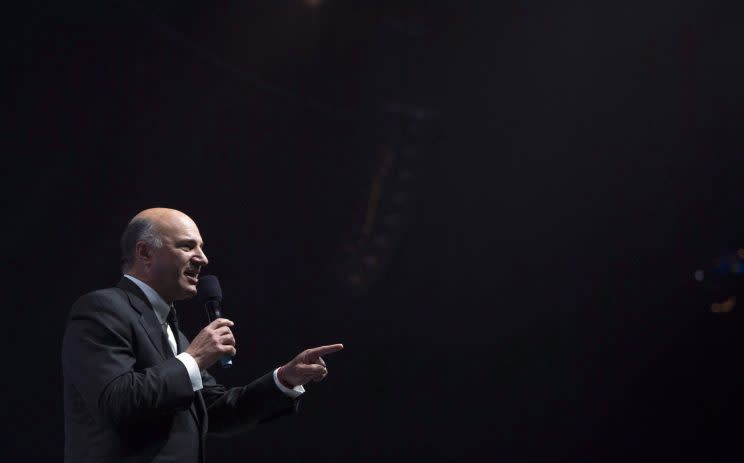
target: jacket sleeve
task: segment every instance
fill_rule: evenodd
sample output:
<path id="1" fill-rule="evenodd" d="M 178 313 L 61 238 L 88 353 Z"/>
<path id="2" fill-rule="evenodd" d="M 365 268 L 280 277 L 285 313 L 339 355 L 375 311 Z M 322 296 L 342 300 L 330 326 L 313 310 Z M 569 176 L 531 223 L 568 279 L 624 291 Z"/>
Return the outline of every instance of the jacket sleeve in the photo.
<path id="1" fill-rule="evenodd" d="M 297 413 L 299 405 L 299 398 L 292 399 L 279 390 L 274 381 L 272 371 L 265 375 L 242 387 L 227 388 L 218 384 L 208 372 L 203 372 L 202 377 L 204 386 L 202 393 L 207 409 L 209 421 L 209 435 L 228 436 L 254 428 L 257 424 L 264 423 L 285 415 Z"/>
<path id="2" fill-rule="evenodd" d="M 177 358 L 171 358 L 151 367 L 138 369 L 133 344 L 135 333 L 132 323 L 138 323 L 134 316 L 128 321 L 122 314 L 121 308 L 117 310 L 117 300 L 92 292 L 78 300 L 72 309 L 62 344 L 62 360 L 64 372 L 92 411 L 118 427 L 127 426 L 161 415 L 188 408 L 194 399 L 194 395 L 186 368 Z"/>

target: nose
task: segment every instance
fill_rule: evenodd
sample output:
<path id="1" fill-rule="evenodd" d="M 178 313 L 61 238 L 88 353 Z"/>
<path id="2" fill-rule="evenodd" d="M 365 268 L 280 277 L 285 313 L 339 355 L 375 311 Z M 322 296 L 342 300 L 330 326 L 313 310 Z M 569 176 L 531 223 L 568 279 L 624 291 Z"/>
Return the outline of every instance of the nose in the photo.
<path id="1" fill-rule="evenodd" d="M 204 266 L 208 265 L 208 259 L 206 255 L 200 247 L 197 248 L 198 251 L 196 255 L 195 253 L 194 259 L 200 266 Z"/>

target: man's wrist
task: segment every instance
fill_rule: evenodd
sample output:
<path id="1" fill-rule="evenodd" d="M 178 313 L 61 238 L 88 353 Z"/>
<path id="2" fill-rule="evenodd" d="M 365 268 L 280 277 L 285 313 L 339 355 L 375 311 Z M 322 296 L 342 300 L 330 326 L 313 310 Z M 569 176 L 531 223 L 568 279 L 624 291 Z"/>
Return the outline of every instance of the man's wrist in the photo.
<path id="1" fill-rule="evenodd" d="M 293 387 L 288 387 L 280 382 L 278 373 L 280 368 L 275 368 L 272 374 L 274 383 L 279 390 L 287 396 L 292 399 L 296 399 L 305 392 L 305 389 L 300 385 Z M 287 385 L 291 386 L 288 382 Z"/>
<path id="2" fill-rule="evenodd" d="M 280 367 L 279 366 L 277 373 L 277 377 L 280 383 L 285 387 L 289 389 L 292 389 L 296 386 L 291 384 L 285 379 L 283 371 L 284 366 Z"/>
<path id="3" fill-rule="evenodd" d="M 188 373 L 192 387 L 193 391 L 199 390 L 203 388 L 200 369 L 197 362 L 195 360 L 190 354 L 186 352 L 182 352 L 175 357 L 184 364 Z"/>

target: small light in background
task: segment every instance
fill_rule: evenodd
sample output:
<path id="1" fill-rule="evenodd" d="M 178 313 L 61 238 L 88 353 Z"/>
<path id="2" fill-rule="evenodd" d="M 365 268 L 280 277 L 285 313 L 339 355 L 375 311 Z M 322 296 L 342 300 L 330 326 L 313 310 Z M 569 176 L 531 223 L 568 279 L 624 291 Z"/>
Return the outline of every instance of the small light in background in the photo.
<path id="1" fill-rule="evenodd" d="M 732 311 L 736 304 L 736 298 L 737 297 L 733 296 L 720 303 L 712 303 L 710 309 L 711 313 L 728 313 Z"/>

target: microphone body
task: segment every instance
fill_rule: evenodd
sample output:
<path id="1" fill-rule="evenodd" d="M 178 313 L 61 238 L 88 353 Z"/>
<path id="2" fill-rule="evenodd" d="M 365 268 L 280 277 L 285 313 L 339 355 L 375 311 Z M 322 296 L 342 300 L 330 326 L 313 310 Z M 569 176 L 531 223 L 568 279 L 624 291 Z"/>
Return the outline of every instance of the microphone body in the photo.
<path id="1" fill-rule="evenodd" d="M 199 280 L 197 296 L 200 301 L 204 306 L 210 323 L 216 319 L 222 317 L 222 292 L 217 277 L 212 275 L 208 275 L 203 277 Z M 227 354 L 219 360 L 221 368 L 231 368 L 233 364 L 232 356 Z"/>

